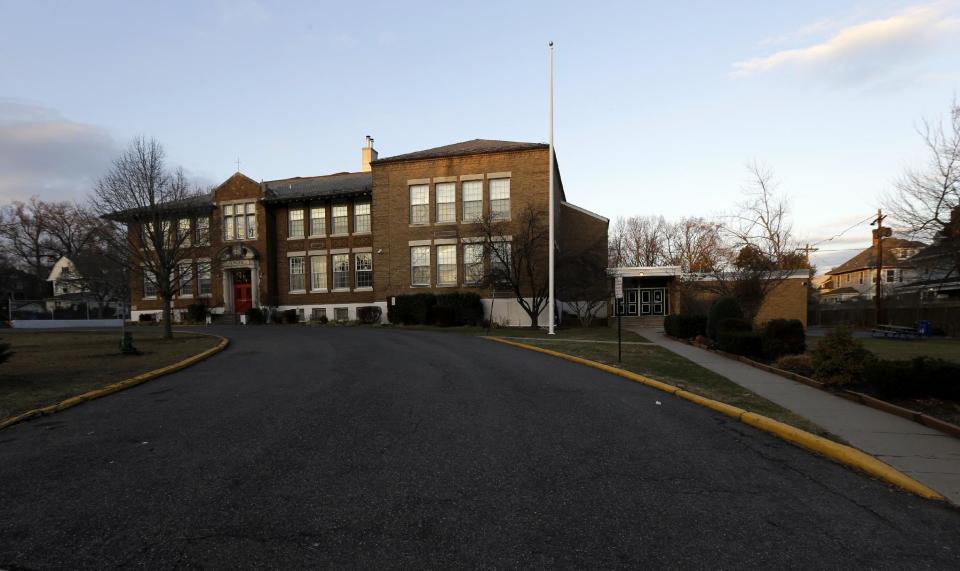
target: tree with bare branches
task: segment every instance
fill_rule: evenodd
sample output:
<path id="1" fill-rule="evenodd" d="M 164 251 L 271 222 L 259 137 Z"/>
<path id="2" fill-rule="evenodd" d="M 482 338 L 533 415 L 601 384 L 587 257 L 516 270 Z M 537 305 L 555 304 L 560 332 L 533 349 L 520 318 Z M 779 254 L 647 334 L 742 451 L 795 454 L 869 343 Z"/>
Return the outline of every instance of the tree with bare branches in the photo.
<path id="1" fill-rule="evenodd" d="M 179 264 L 190 257 L 191 231 L 182 231 L 180 215 L 189 204 L 201 196 L 199 190 L 190 186 L 181 168 L 170 171 L 165 163 L 165 152 L 160 143 L 152 139 L 136 138 L 114 162 L 108 173 L 97 182 L 92 199 L 93 209 L 101 216 L 124 226 L 122 233 L 124 242 L 121 246 L 129 271 L 134 275 L 142 275 L 145 282 L 154 286 L 163 304 L 163 338 L 172 339 L 172 301 L 180 286 Z"/>
<path id="2" fill-rule="evenodd" d="M 548 227 L 546 221 L 547 212 L 528 204 L 514 220 L 503 220 L 491 214 L 479 220 L 477 226 L 483 242 L 485 258 L 490 262 L 485 267 L 483 282 L 498 290 L 511 292 L 520 306 L 529 315 L 531 328 L 538 328 L 538 317 L 548 303 Z"/>
<path id="3" fill-rule="evenodd" d="M 45 291 L 47 274 L 56 256 L 55 252 L 51 249 L 51 243 L 47 228 L 47 216 L 48 210 L 43 202 L 36 197 L 33 197 L 26 202 L 15 201 L 0 212 L 0 236 L 5 244 L 5 248 L 11 255 L 14 262 L 33 275 L 36 281 L 37 291 Z"/>

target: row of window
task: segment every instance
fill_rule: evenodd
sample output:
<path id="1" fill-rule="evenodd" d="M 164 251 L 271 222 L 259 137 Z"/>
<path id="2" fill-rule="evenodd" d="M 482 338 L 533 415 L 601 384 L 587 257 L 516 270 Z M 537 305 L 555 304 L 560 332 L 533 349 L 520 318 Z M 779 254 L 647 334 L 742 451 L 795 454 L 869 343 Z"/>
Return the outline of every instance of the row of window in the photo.
<path id="1" fill-rule="evenodd" d="M 210 261 L 197 261 L 195 274 L 193 261 L 183 261 L 178 264 L 176 276 L 179 284 L 178 291 L 179 296 L 193 296 L 195 292 L 194 286 L 196 285 L 196 293 L 201 296 L 212 294 L 212 265 Z M 143 298 L 155 298 L 158 294 L 157 280 L 154 271 L 144 269 Z M 196 275 L 196 283 L 194 283 L 194 275 Z"/>
<path id="2" fill-rule="evenodd" d="M 372 288 L 373 282 L 372 253 L 353 253 L 354 288 Z M 332 279 L 332 291 L 350 289 L 349 278 L 351 271 L 350 254 L 335 254 L 331 257 Z M 310 290 L 314 292 L 323 292 L 329 289 L 327 256 L 309 256 L 310 272 Z M 289 288 L 290 293 L 306 292 L 307 288 L 306 277 L 306 270 L 307 256 L 293 256 L 288 258 L 289 274 Z"/>
<path id="3" fill-rule="evenodd" d="M 257 238 L 256 204 L 254 201 L 249 203 L 229 204 L 223 206 L 222 217 L 223 215 L 223 228 L 225 240 L 248 240 Z"/>
<path id="4" fill-rule="evenodd" d="M 887 283 L 903 282 L 903 274 L 902 270 L 896 269 L 888 269 L 884 270 L 885 275 L 883 281 Z M 876 283 L 876 277 L 874 271 L 859 271 L 857 279 L 859 285 L 863 285 L 868 276 L 872 283 Z M 853 278 L 853 273 L 843 274 L 843 283 L 850 283 Z"/>
<path id="5" fill-rule="evenodd" d="M 436 269 L 436 286 L 454 286 L 458 285 L 457 276 L 457 245 L 420 246 L 411 246 L 410 251 L 411 286 L 432 286 L 431 273 L 431 250 L 435 249 Z M 479 284 L 484 278 L 484 246 L 480 243 L 464 243 L 462 247 L 462 256 L 464 284 L 469 285 Z M 500 275 L 510 271 L 511 250 L 509 241 L 495 243 L 490 254 L 491 275 Z"/>
<path id="6" fill-rule="evenodd" d="M 290 209 L 288 213 L 288 238 L 305 238 L 305 232 L 309 229 L 309 236 L 327 236 L 326 215 L 327 208 L 323 206 L 312 206 L 306 209 L 302 208 Z M 369 233 L 371 228 L 371 205 L 369 201 L 354 203 L 354 233 Z M 331 235 L 349 234 L 349 221 L 348 208 L 346 204 L 331 206 Z M 305 219 L 309 213 L 309 220 Z M 309 228 L 305 227 L 309 222 Z"/>
<path id="7" fill-rule="evenodd" d="M 469 180 L 461 182 L 462 223 L 475 223 L 483 217 L 483 180 Z M 434 183 L 435 205 L 434 224 L 457 223 L 456 212 L 456 182 L 451 182 Z M 510 178 L 505 178 L 489 179 L 489 205 L 491 218 L 495 220 L 510 220 Z M 420 225 L 430 224 L 430 190 L 428 184 L 418 184 L 409 186 L 409 224 Z"/>
<path id="8" fill-rule="evenodd" d="M 193 218 L 181 218 L 176 221 L 176 241 L 180 246 L 187 247 L 194 245 L 205 246 L 209 244 L 210 220 L 208 216 Z M 141 242 L 145 248 L 152 248 L 154 244 L 154 226 L 152 222 L 145 222 L 141 227 Z M 161 224 L 162 238 L 172 244 L 170 221 L 165 221 Z"/>

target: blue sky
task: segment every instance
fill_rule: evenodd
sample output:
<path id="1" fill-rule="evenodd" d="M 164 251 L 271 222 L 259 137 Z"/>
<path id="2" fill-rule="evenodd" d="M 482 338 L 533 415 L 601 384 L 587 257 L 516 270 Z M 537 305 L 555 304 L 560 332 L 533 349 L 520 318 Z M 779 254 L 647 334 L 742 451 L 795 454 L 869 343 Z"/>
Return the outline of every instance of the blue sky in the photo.
<path id="1" fill-rule="evenodd" d="M 170 160 L 207 183 L 219 182 L 236 170 L 237 156 L 245 173 L 258 180 L 357 169 L 364 135 L 373 135 L 381 157 L 474 138 L 546 141 L 547 40 L 556 41 L 556 143 L 568 199 L 611 218 L 632 214 L 662 214 L 668 217 L 723 214 L 739 201 L 748 160 L 767 162 L 791 199 L 796 234 L 816 243 L 871 215 L 903 169 L 924 159 L 917 123 L 944 115 L 959 85 L 960 10 L 956 2 L 606 2 L 337 2 L 27 2 L 0 0 L 6 30 L 0 38 L 0 201 L 37 194 L 48 199 L 81 198 L 118 149 L 138 133 L 157 138 L 166 146 Z M 822 246 L 817 262 L 823 269 L 853 254 L 846 250 L 868 243 L 865 224 Z"/>

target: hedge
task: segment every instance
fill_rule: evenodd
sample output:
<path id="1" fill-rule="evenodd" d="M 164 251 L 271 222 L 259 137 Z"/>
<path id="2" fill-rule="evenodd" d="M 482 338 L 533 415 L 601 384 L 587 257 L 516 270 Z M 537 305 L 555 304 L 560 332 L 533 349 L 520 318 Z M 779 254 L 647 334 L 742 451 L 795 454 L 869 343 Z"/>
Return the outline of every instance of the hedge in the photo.
<path id="1" fill-rule="evenodd" d="M 426 293 L 397 296 L 391 300 L 388 306 L 388 318 L 391 323 L 409 325 L 421 325 L 428 324 L 442 326 L 477 325 L 483 321 L 483 310 L 480 296 L 474 293 L 461 293 L 460 292 L 437 295 Z"/>
<path id="2" fill-rule="evenodd" d="M 763 352 L 766 357 L 772 360 L 784 355 L 797 355 L 802 354 L 806 351 L 805 332 L 801 320 L 775 319 L 768 322 L 763 330 L 762 337 Z"/>
<path id="3" fill-rule="evenodd" d="M 689 339 L 706 334 L 707 315 L 693 315 L 679 314 L 677 315 L 669 315 L 664 318 L 664 329 L 667 335 L 675 338 L 684 339 Z"/>
<path id="4" fill-rule="evenodd" d="M 706 328 L 707 336 L 716 341 L 719 341 L 718 337 L 720 333 L 720 324 L 723 320 L 733 318 L 743 319 L 743 313 L 739 304 L 733 297 L 720 297 L 712 305 L 709 311 Z"/>
<path id="5" fill-rule="evenodd" d="M 720 333 L 717 342 L 719 349 L 726 352 L 751 358 L 757 357 L 762 354 L 762 350 L 761 333 L 750 331 L 727 330 Z"/>
<path id="6" fill-rule="evenodd" d="M 931 397 L 952 400 L 960 400 L 960 365 L 946 360 L 921 356 L 908 360 L 873 360 L 865 366 L 863 374 L 863 384 L 868 391 L 875 392 L 882 397 L 902 398 L 915 397 Z"/>
<path id="7" fill-rule="evenodd" d="M 820 340 L 811 354 L 813 358 L 815 378 L 825 383 L 836 385 L 846 385 L 861 381 L 864 377 L 864 372 L 869 363 L 875 360 L 874 355 L 867 350 L 862 343 L 853 338 L 851 330 L 843 327 L 839 327 L 830 331 L 824 338 Z"/>

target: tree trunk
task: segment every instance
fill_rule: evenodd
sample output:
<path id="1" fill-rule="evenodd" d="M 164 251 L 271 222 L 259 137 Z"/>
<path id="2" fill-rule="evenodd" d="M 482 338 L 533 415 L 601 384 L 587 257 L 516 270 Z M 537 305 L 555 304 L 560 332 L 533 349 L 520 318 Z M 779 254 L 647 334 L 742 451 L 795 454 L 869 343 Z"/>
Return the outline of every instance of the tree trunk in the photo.
<path id="1" fill-rule="evenodd" d="M 162 338 L 168 340 L 173 338 L 172 327 L 172 310 L 171 312 L 172 300 L 170 297 L 165 296 L 163 299 L 162 325 L 163 329 L 163 333 Z"/>

